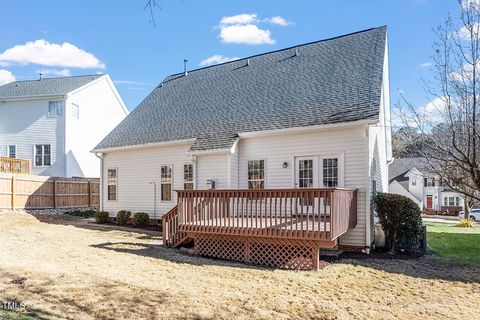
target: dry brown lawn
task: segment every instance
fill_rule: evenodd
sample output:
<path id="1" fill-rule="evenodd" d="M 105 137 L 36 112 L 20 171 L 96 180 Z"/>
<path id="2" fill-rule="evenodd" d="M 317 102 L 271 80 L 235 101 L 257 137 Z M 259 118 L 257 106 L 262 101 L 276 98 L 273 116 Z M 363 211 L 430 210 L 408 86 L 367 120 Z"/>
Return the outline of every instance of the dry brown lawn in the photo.
<path id="1" fill-rule="evenodd" d="M 0 216 L 0 301 L 16 299 L 25 303 L 28 309 L 38 318 L 81 319 L 207 319 L 215 318 L 232 319 L 435 319 L 479 319 L 478 302 L 480 298 L 480 271 L 474 267 L 450 265 L 428 257 L 414 260 L 344 259 L 329 265 L 318 272 L 300 272 L 265 269 L 227 262 L 191 257 L 164 247 L 158 234 L 96 225 L 77 218 L 34 216 L 23 213 L 2 212 Z M 11 283 L 16 277 L 26 277 L 24 283 Z M 474 305 L 464 302 L 465 297 L 478 303 Z"/>

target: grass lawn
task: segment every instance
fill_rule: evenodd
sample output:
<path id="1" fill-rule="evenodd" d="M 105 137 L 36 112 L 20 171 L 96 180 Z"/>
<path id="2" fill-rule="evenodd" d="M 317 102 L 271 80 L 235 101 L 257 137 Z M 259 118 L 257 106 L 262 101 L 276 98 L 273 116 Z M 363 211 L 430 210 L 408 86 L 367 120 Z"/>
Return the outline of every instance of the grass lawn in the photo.
<path id="1" fill-rule="evenodd" d="M 461 228 L 457 227 L 453 224 L 430 222 L 426 222 L 427 228 L 427 243 L 429 251 L 433 256 L 455 263 L 467 264 L 473 266 L 480 266 L 480 227 L 478 224 L 473 228 Z"/>
<path id="2" fill-rule="evenodd" d="M 22 301 L 30 313 L 22 314 L 0 311 L 0 319 L 258 319 L 478 319 L 478 309 L 463 301 L 467 297 L 472 301 L 480 301 L 480 269 L 472 264 L 454 264 L 444 259 L 425 258 L 404 260 L 361 256 L 341 259 L 318 271 L 301 272 L 267 269 L 230 262 L 192 257 L 164 247 L 159 233 L 96 225 L 76 217 L 33 216 L 23 213 L 0 212 L 0 301 Z"/>

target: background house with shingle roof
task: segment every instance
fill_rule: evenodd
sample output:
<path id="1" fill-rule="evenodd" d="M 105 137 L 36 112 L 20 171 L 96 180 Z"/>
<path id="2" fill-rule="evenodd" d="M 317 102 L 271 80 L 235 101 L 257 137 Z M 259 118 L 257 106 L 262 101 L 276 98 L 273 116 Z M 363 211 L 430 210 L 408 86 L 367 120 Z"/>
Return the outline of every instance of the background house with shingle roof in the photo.
<path id="1" fill-rule="evenodd" d="M 90 151 L 109 132 L 128 115 L 128 110 L 109 76 L 105 74 L 52 78 L 40 78 L 36 80 L 18 81 L 0 86 L 0 156 L 30 160 L 32 174 L 41 175 L 67 177 L 99 177 L 100 161 Z"/>
<path id="2" fill-rule="evenodd" d="M 95 147 L 94 151 L 102 156 L 102 188 L 101 207 L 113 216 L 120 210 L 145 211 L 153 218 L 160 218 L 176 205 L 176 189 L 222 189 L 344 187 L 357 189 L 357 225 L 340 238 L 340 243 L 347 246 L 370 247 L 373 240 L 373 222 L 370 204 L 372 195 L 377 191 L 388 191 L 387 163 L 391 158 L 390 114 L 387 39 L 386 26 L 319 41 L 169 76 L 163 80 L 138 107 Z"/>

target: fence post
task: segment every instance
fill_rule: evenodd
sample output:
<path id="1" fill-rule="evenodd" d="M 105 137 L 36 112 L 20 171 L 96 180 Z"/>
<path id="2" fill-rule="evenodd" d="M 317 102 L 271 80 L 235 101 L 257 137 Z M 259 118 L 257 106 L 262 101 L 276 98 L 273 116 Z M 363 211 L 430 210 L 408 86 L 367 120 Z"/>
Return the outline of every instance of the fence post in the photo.
<path id="1" fill-rule="evenodd" d="M 58 180 L 54 179 L 53 192 L 54 208 L 55 209 L 57 209 L 57 181 Z"/>
<path id="2" fill-rule="evenodd" d="M 13 211 L 15 208 L 15 176 L 12 175 L 11 184 L 11 207 Z"/>
<path id="3" fill-rule="evenodd" d="M 89 179 L 88 184 L 88 206 L 90 209 L 91 205 L 91 182 Z"/>

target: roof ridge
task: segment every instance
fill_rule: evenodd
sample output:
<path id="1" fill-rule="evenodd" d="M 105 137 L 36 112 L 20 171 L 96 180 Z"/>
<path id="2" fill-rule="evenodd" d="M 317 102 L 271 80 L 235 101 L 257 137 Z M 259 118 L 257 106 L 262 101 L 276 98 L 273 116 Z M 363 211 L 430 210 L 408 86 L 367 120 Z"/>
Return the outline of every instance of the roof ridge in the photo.
<path id="1" fill-rule="evenodd" d="M 270 54 L 289 50 L 300 47 L 318 43 L 323 42 L 334 40 L 341 38 L 358 34 L 371 31 L 378 29 L 387 28 L 387 25 L 381 25 L 383 26 L 374 27 L 361 30 L 341 35 L 314 41 L 304 43 L 288 47 L 270 51 L 265 52 L 249 56 L 234 60 L 212 65 L 194 69 L 186 71 L 190 73 L 224 65 L 240 61 Z M 178 76 L 184 74 L 184 72 L 179 72 L 177 73 L 171 74 L 165 77 L 162 83 L 166 80 L 171 77 Z"/>
<path id="2" fill-rule="evenodd" d="M 98 77 L 107 75 L 109 73 L 104 73 L 100 74 L 91 74 L 83 75 L 67 76 L 49 77 L 42 77 L 42 82 L 43 80 L 58 79 L 65 79 L 83 77 L 94 77 L 98 76 Z M 27 80 L 17 80 L 10 83 L 25 82 L 39 81 L 39 79 L 31 79 Z"/>

